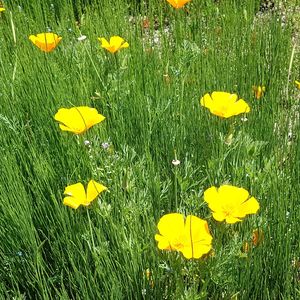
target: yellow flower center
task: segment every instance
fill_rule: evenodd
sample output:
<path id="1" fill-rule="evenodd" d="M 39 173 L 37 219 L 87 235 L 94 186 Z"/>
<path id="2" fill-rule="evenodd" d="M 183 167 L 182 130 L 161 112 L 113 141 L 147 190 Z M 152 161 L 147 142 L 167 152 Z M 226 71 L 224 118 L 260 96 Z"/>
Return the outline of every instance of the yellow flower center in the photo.
<path id="1" fill-rule="evenodd" d="M 226 217 L 231 216 L 234 210 L 234 206 L 229 204 L 225 205 L 223 207 L 223 212 Z"/>
<path id="2" fill-rule="evenodd" d="M 228 108 L 226 106 L 222 106 L 220 107 L 216 110 L 213 111 L 214 114 L 221 117 L 225 117 L 224 116 L 226 113 Z"/>
<path id="3" fill-rule="evenodd" d="M 177 250 L 183 249 L 184 247 L 184 242 L 183 244 L 184 238 L 184 236 L 183 235 L 179 235 L 177 238 L 172 241 L 172 243 L 171 247 Z"/>

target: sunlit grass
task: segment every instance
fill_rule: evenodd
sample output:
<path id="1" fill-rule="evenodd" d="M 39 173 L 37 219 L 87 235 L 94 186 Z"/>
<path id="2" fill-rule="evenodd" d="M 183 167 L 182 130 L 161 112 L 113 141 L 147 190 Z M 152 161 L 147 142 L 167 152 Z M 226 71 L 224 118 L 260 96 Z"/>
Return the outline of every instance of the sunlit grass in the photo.
<path id="1" fill-rule="evenodd" d="M 281 10 L 259 14 L 259 1 L 201 1 L 193 0 L 177 11 L 165 1 L 103 1 L 99 4 L 90 4 L 86 1 L 37 1 L 4 1 L 6 10 L 0 13 L 0 231 L 2 267 L 0 273 L 0 293 L 4 299 L 125 299 L 296 299 L 300 298 L 299 189 L 300 175 L 299 106 L 299 91 L 293 82 L 300 80 L 299 47 L 295 39 L 295 15 L 288 14 L 283 23 Z M 160 218 L 170 212 L 196 216 L 208 222 L 213 239 L 211 252 L 200 259 L 187 260 L 177 252 L 160 251 L 154 238 Z M 256 215 L 247 216 L 243 222 L 232 225 L 215 221 L 204 199 L 204 191 L 211 187 L 225 184 L 243 187 L 259 201 L 260 208 Z M 60 108 L 86 106 L 95 108 L 106 120 L 79 135 L 61 131 L 53 117 Z M 250 106 L 250 112 L 224 119 L 214 115 L 200 104 L 201 96 L 219 91 L 236 94 Z M 109 189 L 88 206 L 74 210 L 63 205 L 65 187 L 78 182 L 85 184 L 91 180 L 100 182 Z M 27 39 L 32 34 L 50 30 L 63 38 L 53 52 L 43 53 Z M 121 36 L 130 46 L 113 54 L 101 48 L 98 37 Z M 260 85 L 267 87 L 262 97 L 258 100 L 251 87 Z M 253 244 L 253 233 L 256 229 L 264 235 L 259 243 Z M 290 1 L 290 9 L 298 4 Z"/>

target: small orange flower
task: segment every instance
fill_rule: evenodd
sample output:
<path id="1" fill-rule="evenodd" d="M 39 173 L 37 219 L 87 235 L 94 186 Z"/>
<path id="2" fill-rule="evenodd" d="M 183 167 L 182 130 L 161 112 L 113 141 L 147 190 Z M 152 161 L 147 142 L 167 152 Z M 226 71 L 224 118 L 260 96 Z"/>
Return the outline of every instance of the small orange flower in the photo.
<path id="1" fill-rule="evenodd" d="M 253 229 L 252 236 L 252 243 L 254 246 L 258 246 L 263 241 L 264 237 L 263 231 L 260 229 L 255 229 L 254 231 Z"/>
<path id="2" fill-rule="evenodd" d="M 62 37 L 59 37 L 57 34 L 53 33 L 40 33 L 36 35 L 30 35 L 29 38 L 32 42 L 35 45 L 41 50 L 45 52 L 50 52 L 54 50 L 60 41 L 61 41 Z"/>
<path id="3" fill-rule="evenodd" d="M 109 51 L 109 52 L 114 54 L 115 53 L 119 50 L 123 48 L 128 48 L 129 46 L 128 42 L 127 42 L 122 38 L 119 36 L 112 36 L 109 42 L 104 38 L 98 38 L 98 39 L 101 43 L 101 47 Z"/>
<path id="4" fill-rule="evenodd" d="M 191 1 L 192 0 L 167 0 L 167 2 L 173 6 L 173 7 L 177 9 L 181 8 L 187 3 Z"/>
<path id="5" fill-rule="evenodd" d="M 255 98 L 258 99 L 262 98 L 266 90 L 265 86 L 252 86 L 252 88 Z"/>
<path id="6" fill-rule="evenodd" d="M 253 246 L 256 247 L 263 241 L 264 237 L 263 231 L 260 229 L 254 229 L 252 233 L 252 239 L 251 243 L 248 241 L 244 241 L 243 244 L 242 251 L 245 253 L 249 252 L 253 247 Z"/>

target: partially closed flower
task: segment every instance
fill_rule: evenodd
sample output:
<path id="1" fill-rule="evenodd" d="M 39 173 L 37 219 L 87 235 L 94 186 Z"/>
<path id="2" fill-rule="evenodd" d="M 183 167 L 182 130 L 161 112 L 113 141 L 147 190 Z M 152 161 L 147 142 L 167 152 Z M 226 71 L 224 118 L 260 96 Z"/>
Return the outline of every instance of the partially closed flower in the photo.
<path id="1" fill-rule="evenodd" d="M 174 8 L 179 9 L 177 8 L 182 8 L 185 4 L 191 1 L 192 0 L 167 0 L 167 2 L 171 4 Z"/>
<path id="2" fill-rule="evenodd" d="M 53 33 L 40 33 L 36 35 L 30 35 L 29 38 L 32 42 L 35 45 L 41 50 L 45 52 L 50 52 L 54 50 L 60 41 L 61 41 L 62 37 L 59 37 L 57 34 Z"/>
<path id="3" fill-rule="evenodd" d="M 155 234 L 155 238 L 158 243 L 158 248 L 162 250 L 173 250 L 180 251 L 185 258 L 199 258 L 211 250 L 212 237 L 209 231 L 207 222 L 195 216 L 189 215 L 184 221 L 184 215 L 177 213 L 171 213 L 163 216 L 158 223 L 157 228 L 158 226 L 159 234 Z"/>
<path id="4" fill-rule="evenodd" d="M 204 193 L 204 199 L 208 204 L 209 208 L 213 211 L 213 218 L 218 221 L 222 222 L 224 220 L 230 224 L 238 222 L 248 214 L 254 214 L 258 211 L 259 207 L 259 203 L 254 197 L 250 197 L 248 191 L 242 188 L 237 187 L 229 185 L 222 185 L 221 187 L 217 188 L 213 186 L 207 189 Z"/>
<path id="5" fill-rule="evenodd" d="M 129 46 L 128 42 L 127 42 L 122 38 L 119 36 L 112 36 L 109 42 L 104 38 L 98 38 L 98 39 L 101 43 L 101 47 L 107 50 L 111 53 L 114 53 L 123 48 L 128 48 Z"/>
<path id="6" fill-rule="evenodd" d="M 300 91 L 300 81 L 295 80 L 295 84 L 296 86 Z"/>
<path id="7" fill-rule="evenodd" d="M 200 101 L 201 105 L 209 109 L 211 113 L 218 116 L 223 118 L 227 118 L 244 113 L 249 113 L 250 109 L 249 105 L 242 99 L 238 100 L 238 96 L 235 94 L 231 94 L 226 92 L 215 91 L 211 95 L 207 93 L 202 97 Z"/>
<path id="8" fill-rule="evenodd" d="M 86 206 L 90 205 L 91 202 L 97 198 L 100 193 L 106 190 L 107 190 L 107 188 L 101 184 L 93 180 L 90 180 L 87 186 L 87 190 L 85 192 L 84 186 L 80 183 L 73 184 L 66 187 L 64 193 L 66 196 L 63 201 L 63 204 L 72 208 L 76 209 L 81 205 Z"/>
<path id="9" fill-rule="evenodd" d="M 80 107 L 64 108 L 60 108 L 53 118 L 60 123 L 59 125 L 62 131 L 69 131 L 77 134 L 81 134 L 83 133 L 93 126 L 103 121 L 105 118 L 103 115 L 99 114 L 97 110 L 93 108 L 85 106 L 78 106 Z"/>
<path id="10" fill-rule="evenodd" d="M 265 86 L 252 86 L 252 88 L 254 95 L 256 99 L 260 99 L 264 94 L 266 90 Z"/>

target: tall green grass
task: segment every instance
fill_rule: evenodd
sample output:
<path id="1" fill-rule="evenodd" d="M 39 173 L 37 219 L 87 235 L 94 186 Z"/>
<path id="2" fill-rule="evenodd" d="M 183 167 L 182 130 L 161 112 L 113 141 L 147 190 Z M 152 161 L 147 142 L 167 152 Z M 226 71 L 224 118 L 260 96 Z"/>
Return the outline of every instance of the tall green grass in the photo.
<path id="1" fill-rule="evenodd" d="M 292 85 L 293 79 L 299 78 L 299 64 L 291 63 L 293 29 L 288 18 L 282 26 L 279 12 L 258 15 L 259 1 L 247 1 L 245 5 L 237 1 L 191 1 L 186 10 L 175 11 L 166 1 L 135 2 L 118 0 L 89 3 L 82 1 L 5 1 L 6 11 L 0 14 L 0 201 L 0 251 L 2 266 L 0 273 L 0 291 L 3 299 L 300 299 L 299 190 L 299 94 Z M 158 250 L 154 238 L 157 222 L 163 214 L 175 211 L 207 219 L 213 236 L 213 254 L 199 260 L 188 261 L 174 252 L 166 253 Z M 203 200 L 203 191 L 212 185 L 218 185 L 229 183 L 246 188 L 259 200 L 261 207 L 257 215 L 246 218 L 242 223 L 231 226 L 215 222 Z M 107 119 L 80 137 L 60 131 L 53 118 L 58 108 L 87 105 L 97 108 Z M 251 110 L 244 123 L 239 116 L 226 120 L 215 117 L 198 103 L 202 95 L 215 90 L 235 92 L 250 104 Z M 109 188 L 89 209 L 73 210 L 62 205 L 64 187 L 70 184 L 88 181 L 93 178 Z M 43 54 L 28 39 L 28 35 L 49 30 L 62 36 L 63 40 L 54 52 Z M 119 35 L 129 41 L 130 47 L 112 56 L 99 47 L 97 37 Z M 257 246 L 243 253 L 244 241 L 251 243 L 252 231 L 257 228 L 263 230 L 264 240 Z M 252 85 L 264 84 L 268 90 L 260 101 L 253 98 Z M 142 27 L 143 16 L 150 21 L 149 29 Z M 182 162 L 177 168 L 170 163 L 176 157 Z M 76 40 L 82 33 L 88 37 L 83 43 Z M 103 149 L 102 142 L 109 142 L 109 149 Z M 299 62 L 297 47 L 293 62 Z M 233 133 L 233 140 L 228 144 L 228 133 Z M 146 275 L 147 268 L 152 273 L 149 280 Z M 91 142 L 90 147 L 84 144 L 85 139 Z"/>

